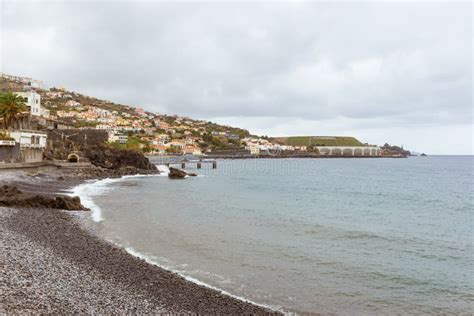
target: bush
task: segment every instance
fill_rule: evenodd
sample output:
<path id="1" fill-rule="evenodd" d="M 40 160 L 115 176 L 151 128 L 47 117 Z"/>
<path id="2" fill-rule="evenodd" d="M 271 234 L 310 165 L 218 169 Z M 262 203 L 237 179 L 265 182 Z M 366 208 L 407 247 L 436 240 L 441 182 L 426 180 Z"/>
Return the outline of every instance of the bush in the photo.
<path id="1" fill-rule="evenodd" d="M 14 138 L 13 138 L 5 131 L 0 131 L 0 140 L 14 140 Z"/>

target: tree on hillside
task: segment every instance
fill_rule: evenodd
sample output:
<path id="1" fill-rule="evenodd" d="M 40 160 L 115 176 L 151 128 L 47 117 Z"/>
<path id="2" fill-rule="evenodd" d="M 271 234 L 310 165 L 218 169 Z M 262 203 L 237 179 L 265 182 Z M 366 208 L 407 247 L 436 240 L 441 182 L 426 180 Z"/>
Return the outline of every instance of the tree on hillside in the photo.
<path id="1" fill-rule="evenodd" d="M 213 137 L 211 133 L 210 132 L 208 133 L 205 132 L 202 136 L 203 141 L 209 143 L 212 141 Z"/>
<path id="2" fill-rule="evenodd" d="M 3 121 L 3 125 L 5 129 L 8 129 L 14 121 L 15 121 L 19 114 L 27 109 L 25 103 L 24 98 L 8 91 L 7 93 L 0 94 L 0 117 Z"/>

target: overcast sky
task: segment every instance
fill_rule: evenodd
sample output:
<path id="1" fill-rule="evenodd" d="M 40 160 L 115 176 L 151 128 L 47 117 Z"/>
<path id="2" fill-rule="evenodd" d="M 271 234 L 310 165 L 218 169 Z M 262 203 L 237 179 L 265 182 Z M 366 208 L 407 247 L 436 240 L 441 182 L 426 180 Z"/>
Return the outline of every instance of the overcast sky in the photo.
<path id="1" fill-rule="evenodd" d="M 103 1 L 98 3 L 89 1 L 1 1 L 0 17 L 1 37 L 0 67 L 2 72 L 41 79 L 49 86 L 62 85 L 72 90 L 161 113 L 185 115 L 246 128 L 255 134 L 276 136 L 297 135 L 350 135 L 373 144 L 394 143 L 416 151 L 434 154 L 473 154 L 473 134 L 472 75 L 473 9 L 471 3 L 425 2 L 416 4 L 359 2 L 309 3 L 282 2 L 272 3 L 161 2 Z"/>

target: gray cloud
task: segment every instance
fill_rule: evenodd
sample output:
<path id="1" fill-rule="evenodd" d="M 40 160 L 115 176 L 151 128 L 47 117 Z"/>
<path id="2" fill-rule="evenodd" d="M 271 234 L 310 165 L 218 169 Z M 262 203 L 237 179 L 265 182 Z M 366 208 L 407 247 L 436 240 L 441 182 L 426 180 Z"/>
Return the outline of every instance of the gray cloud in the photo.
<path id="1" fill-rule="evenodd" d="M 378 142 L 381 138 L 371 136 L 371 130 L 383 127 L 394 133 L 407 129 L 419 130 L 418 135 L 437 126 L 452 127 L 465 142 L 462 152 L 472 152 L 472 3 L 467 3 L 318 3 L 219 3 L 91 2 L 55 2 L 5 1 L 1 15 L 2 41 L 1 67 L 3 72 L 27 75 L 43 79 L 50 85 L 64 85 L 74 90 L 164 113 L 186 115 L 242 125 L 266 134 L 276 133 L 289 135 L 303 133 L 346 134 L 355 132 L 366 137 L 366 141 Z M 436 151 L 436 143 L 428 144 L 431 133 L 414 138 L 413 147 Z M 384 139 L 398 141 L 398 135 L 387 133 Z M 321 131 L 320 126 L 326 126 L 328 132 Z"/>

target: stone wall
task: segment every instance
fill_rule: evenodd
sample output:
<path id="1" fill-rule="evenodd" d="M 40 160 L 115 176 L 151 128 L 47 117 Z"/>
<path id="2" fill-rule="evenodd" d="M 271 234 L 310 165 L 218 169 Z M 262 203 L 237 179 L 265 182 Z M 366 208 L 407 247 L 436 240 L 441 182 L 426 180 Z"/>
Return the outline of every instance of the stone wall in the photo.
<path id="1" fill-rule="evenodd" d="M 104 143 L 108 140 L 108 135 L 107 131 L 101 130 L 89 130 L 69 129 L 67 130 L 52 130 L 48 132 L 47 150 L 45 154 L 47 158 L 52 159 L 66 160 L 69 154 L 76 153 L 82 154 L 86 148 L 97 146 Z"/>
<path id="2" fill-rule="evenodd" d="M 37 122 L 33 119 L 31 115 L 27 114 L 23 114 L 15 120 L 12 124 L 11 129 L 14 130 L 37 130 L 38 126 Z"/>
<path id="3" fill-rule="evenodd" d="M 85 130 L 75 129 L 69 129 L 65 130 L 54 130 L 48 132 L 48 140 L 54 142 L 60 142 L 64 140 L 70 141 L 82 146 L 86 145 L 88 146 L 92 146 L 104 143 L 108 140 L 108 135 L 107 131 L 101 130 L 89 129 Z"/>
<path id="4" fill-rule="evenodd" d="M 21 150 L 22 162 L 27 163 L 42 162 L 43 160 L 43 150 L 41 149 L 27 148 L 25 148 Z"/>
<path id="5" fill-rule="evenodd" d="M 20 144 L 17 142 L 15 146 L 0 146 L 0 164 L 23 163 L 34 163 L 43 161 L 43 149 L 27 148 L 20 149 Z"/>
<path id="6" fill-rule="evenodd" d="M 17 163 L 22 162 L 22 159 L 20 151 L 20 146 L 17 142 L 15 146 L 0 146 L 0 164 L 11 163 Z"/>
<path id="7" fill-rule="evenodd" d="M 209 154 L 209 155 L 216 156 L 246 156 L 250 155 L 250 151 L 245 149 L 235 149 L 231 150 L 215 150 L 210 153 Z"/>

